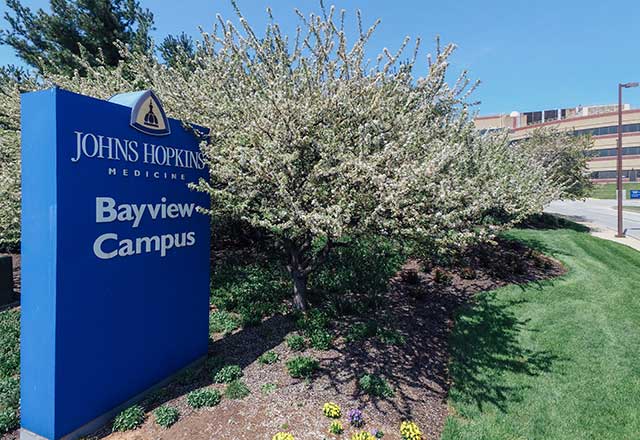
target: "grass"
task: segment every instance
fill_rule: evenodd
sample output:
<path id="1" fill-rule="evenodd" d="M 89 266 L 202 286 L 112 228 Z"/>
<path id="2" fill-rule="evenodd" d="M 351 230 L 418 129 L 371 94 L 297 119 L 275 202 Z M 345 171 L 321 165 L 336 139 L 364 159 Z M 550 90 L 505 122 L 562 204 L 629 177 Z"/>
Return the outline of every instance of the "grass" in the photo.
<path id="1" fill-rule="evenodd" d="M 635 212 L 640 212 L 640 206 L 624 206 L 623 209 L 624 211 Z"/>
<path id="2" fill-rule="evenodd" d="M 591 192 L 590 197 L 598 199 L 616 199 L 616 183 L 606 183 L 604 184 L 594 184 Z M 640 189 L 640 182 L 635 183 L 624 183 L 622 187 L 626 190 L 632 189 L 636 190 Z M 628 191 L 627 196 L 628 198 Z"/>
<path id="3" fill-rule="evenodd" d="M 453 383 L 448 399 L 453 415 L 447 419 L 442 440 L 554 439 L 573 440 L 593 439 L 606 440 L 637 439 L 640 431 L 640 316 L 640 253 L 622 245 L 598 239 L 577 231 L 562 229 L 545 231 L 517 230 L 509 234 L 561 260 L 569 272 L 558 279 L 521 286 L 510 286 L 479 295 L 474 305 L 460 309 L 452 335 L 452 361 L 450 367 Z"/>

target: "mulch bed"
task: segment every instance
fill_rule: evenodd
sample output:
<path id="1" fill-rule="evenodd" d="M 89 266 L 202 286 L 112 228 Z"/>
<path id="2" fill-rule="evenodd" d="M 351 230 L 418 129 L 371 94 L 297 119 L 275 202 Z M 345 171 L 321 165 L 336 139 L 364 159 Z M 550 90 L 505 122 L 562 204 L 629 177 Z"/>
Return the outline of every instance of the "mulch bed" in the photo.
<path id="1" fill-rule="evenodd" d="M 461 268 L 451 269 L 436 267 L 425 271 L 417 261 L 408 261 L 401 272 L 391 280 L 385 298 L 386 306 L 371 318 L 388 323 L 405 337 L 406 343 L 402 345 L 384 345 L 376 337 L 357 342 L 347 342 L 343 336 L 338 338 L 330 351 L 306 350 L 302 353 L 291 351 L 284 342 L 285 336 L 296 329 L 289 317 L 275 316 L 264 321 L 260 326 L 239 330 L 228 336 L 217 335 L 210 345 L 210 355 L 223 358 L 226 364 L 239 364 L 244 370 L 244 380 L 252 394 L 243 400 L 229 400 L 225 398 L 215 408 L 192 410 L 186 403 L 186 393 L 203 385 L 225 390 L 223 385 L 213 384 L 209 373 L 203 366 L 196 379 L 182 385 L 176 381 L 167 388 L 164 396 L 146 404 L 149 416 L 140 429 L 123 433 L 111 433 L 108 425 L 94 437 L 121 440 L 187 439 L 192 440 L 270 440 L 278 431 L 289 431 L 299 440 L 348 439 L 358 430 L 347 427 L 346 412 L 353 407 L 363 410 L 366 423 L 363 429 L 384 431 L 386 440 L 400 440 L 398 429 L 402 420 L 412 419 L 422 428 L 426 439 L 439 439 L 448 410 L 446 400 L 450 382 L 447 368 L 449 360 L 448 339 L 452 327 L 455 309 L 472 300 L 475 293 L 514 283 L 519 284 L 555 277 L 565 272 L 560 264 L 516 242 L 501 240 L 498 245 L 479 247 L 465 257 Z M 287 374 L 284 364 L 287 359 L 301 354 L 315 357 L 320 361 L 321 369 L 310 381 L 294 379 Z M 396 393 L 392 398 L 374 398 L 362 393 L 357 386 L 358 379 L 365 373 L 373 373 L 385 378 Z M 322 405 L 329 401 L 339 404 L 343 411 L 342 421 L 347 431 L 338 437 L 326 433 L 331 421 L 322 415 Z M 164 403 L 178 407 L 181 419 L 170 429 L 162 429 L 156 424 L 150 411 Z M 268 349 L 280 354 L 280 361 L 272 365 L 261 365 L 256 359 Z M 351 318 L 335 324 L 337 333 L 343 335 L 352 322 Z M 277 390 L 265 395 L 260 388 L 267 383 L 277 384 Z"/>

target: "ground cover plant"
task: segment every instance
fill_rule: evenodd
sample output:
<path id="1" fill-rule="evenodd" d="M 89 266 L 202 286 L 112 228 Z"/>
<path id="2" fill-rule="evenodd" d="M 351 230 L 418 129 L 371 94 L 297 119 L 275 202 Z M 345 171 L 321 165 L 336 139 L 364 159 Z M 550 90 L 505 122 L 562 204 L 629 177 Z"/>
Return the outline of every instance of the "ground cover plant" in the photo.
<path id="1" fill-rule="evenodd" d="M 140 427 L 143 423 L 145 419 L 145 410 L 139 405 L 134 405 L 120 412 L 114 420 L 112 429 L 114 432 L 119 431 L 127 431 L 135 429 Z"/>
<path id="2" fill-rule="evenodd" d="M 246 397 L 250 394 L 250 390 L 248 388 L 245 383 L 240 380 L 234 380 L 228 384 L 225 390 L 225 397 L 232 399 L 242 399 Z"/>
<path id="3" fill-rule="evenodd" d="M 241 367 L 237 365 L 228 365 L 221 368 L 215 372 L 214 377 L 214 381 L 217 383 L 230 383 L 238 379 L 243 375 Z"/>
<path id="4" fill-rule="evenodd" d="M 158 425 L 164 428 L 168 428 L 177 422 L 180 416 L 178 409 L 170 406 L 165 405 L 158 408 L 154 411 L 155 420 Z"/>
<path id="5" fill-rule="evenodd" d="M 298 356 L 293 358 L 286 362 L 286 367 L 291 377 L 296 378 L 310 378 L 313 374 L 319 367 L 319 362 L 315 359 L 311 357 L 305 356 Z"/>
<path id="6" fill-rule="evenodd" d="M 193 408 L 212 407 L 220 403 L 221 399 L 221 395 L 219 391 L 214 389 L 206 389 L 202 389 L 194 390 L 187 395 L 187 401 L 189 405 Z"/>

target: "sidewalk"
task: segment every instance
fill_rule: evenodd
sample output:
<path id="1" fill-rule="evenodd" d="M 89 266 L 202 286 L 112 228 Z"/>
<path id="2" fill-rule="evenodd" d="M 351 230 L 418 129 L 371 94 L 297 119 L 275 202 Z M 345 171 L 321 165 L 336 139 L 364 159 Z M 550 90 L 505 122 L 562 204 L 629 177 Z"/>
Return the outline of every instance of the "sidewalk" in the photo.
<path id="1" fill-rule="evenodd" d="M 631 236 L 627 236 L 624 238 L 620 238 L 616 237 L 616 231 L 591 223 L 587 222 L 583 222 L 572 220 L 577 223 L 584 225 L 590 229 L 590 234 L 596 237 L 616 242 L 621 244 L 626 245 L 636 250 L 640 251 L 640 240 Z"/>

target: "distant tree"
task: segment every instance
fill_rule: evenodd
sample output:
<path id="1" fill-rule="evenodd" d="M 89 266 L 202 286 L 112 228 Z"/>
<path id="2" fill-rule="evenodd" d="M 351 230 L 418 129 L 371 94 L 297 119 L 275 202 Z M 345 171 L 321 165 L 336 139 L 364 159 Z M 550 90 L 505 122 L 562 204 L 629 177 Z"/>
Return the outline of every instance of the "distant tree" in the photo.
<path id="1" fill-rule="evenodd" d="M 164 62 L 170 66 L 175 66 L 192 59 L 195 54 L 195 45 L 193 39 L 184 33 L 182 33 L 177 36 L 169 35 L 162 41 L 158 48 Z"/>
<path id="2" fill-rule="evenodd" d="M 524 154 L 535 157 L 547 171 L 551 179 L 561 182 L 563 190 L 560 199 L 572 199 L 586 197 L 592 188 L 592 184 L 588 172 L 587 163 L 589 158 L 586 153 L 593 147 L 593 139 L 589 136 L 577 136 L 570 132 L 553 129 L 541 129 L 534 130 L 531 136 L 514 144 L 515 148 Z"/>
<path id="3" fill-rule="evenodd" d="M 152 46 L 149 34 L 153 27 L 153 14 L 147 9 L 142 9 L 137 0 L 51 0 L 51 13 L 40 9 L 34 12 L 17 0 L 7 0 L 7 5 L 12 12 L 4 14 L 10 28 L 0 32 L 0 43 L 12 46 L 16 51 L 18 56 L 28 64 L 42 72 L 46 71 L 56 73 L 70 74 L 83 67 L 77 56 L 82 55 L 94 65 L 101 64 L 116 66 L 121 59 L 119 43 L 133 50 L 147 51 Z"/>

